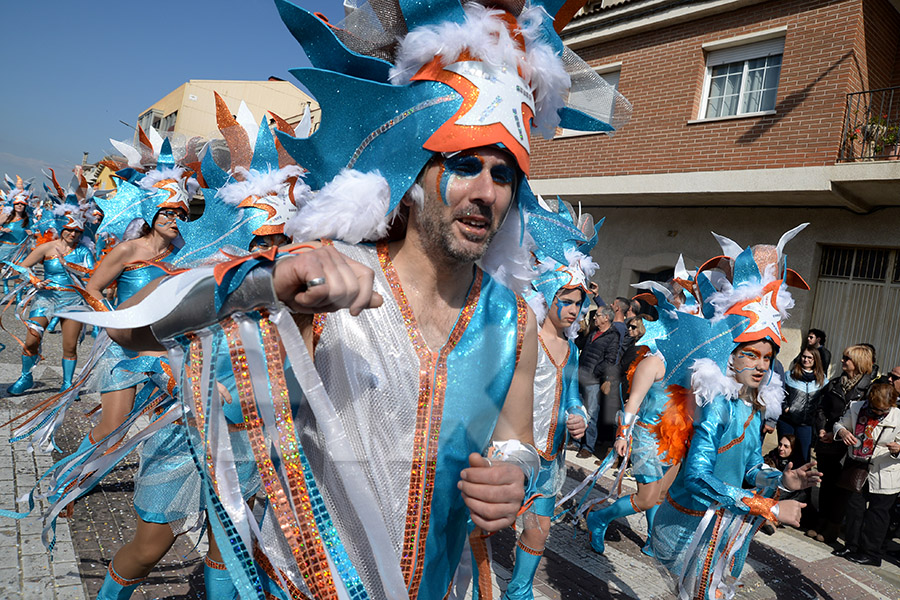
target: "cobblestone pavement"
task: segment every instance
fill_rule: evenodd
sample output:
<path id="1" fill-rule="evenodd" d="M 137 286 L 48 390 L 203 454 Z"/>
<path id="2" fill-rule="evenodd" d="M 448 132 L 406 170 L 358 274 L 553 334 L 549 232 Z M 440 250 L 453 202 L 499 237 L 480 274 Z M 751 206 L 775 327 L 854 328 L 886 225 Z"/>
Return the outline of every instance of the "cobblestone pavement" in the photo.
<path id="1" fill-rule="evenodd" d="M 0 518 L 0 542 L 10 549 L 0 555 L 0 599 L 78 600 L 95 597 L 105 574 L 106 565 L 118 548 L 132 537 L 135 515 L 130 501 L 137 458 L 133 455 L 88 496 L 76 503 L 73 518 L 58 521 L 58 541 L 51 561 L 41 542 L 41 523 L 37 514 L 18 521 Z M 610 525 L 604 556 L 598 555 L 589 548 L 587 533 L 566 522 L 553 527 L 534 588 L 536 600 L 628 598 L 654 599 L 671 597 L 665 582 L 649 558 L 639 552 L 647 536 L 644 517 L 636 515 Z M 752 545 L 738 600 L 786 598 L 862 599 L 895 600 L 900 596 L 900 570 L 896 557 L 885 561 L 882 568 L 863 567 L 830 555 L 833 547 L 810 540 L 791 528 L 779 528 L 773 536 L 758 535 Z M 190 534 L 183 536 L 133 597 L 139 599 L 205 599 L 202 578 L 202 561 L 206 541 Z M 0 330 L 0 341 L 8 346 L 0 355 L 0 420 L 5 421 L 49 396 L 60 384 L 60 334 L 49 334 L 43 349 L 45 360 L 34 369 L 35 379 L 40 382 L 33 392 L 17 398 L 6 398 L 5 387 L 19 375 L 18 347 L 8 334 Z M 0 442 L 0 508 L 16 509 L 16 498 L 27 491 L 54 459 L 50 456 L 30 453 L 23 442 L 13 446 Z M 65 452 L 75 449 L 90 425 L 84 414 L 98 403 L 97 395 L 88 395 L 75 405 L 58 435 L 58 444 Z M 491 537 L 496 575 L 494 598 L 499 598 L 511 573 L 515 537 L 510 529 Z M 569 476 L 565 490 L 570 490 L 593 466 L 593 460 L 579 461 L 569 452 Z M 91 337 L 81 345 L 81 356 L 87 356 Z M 0 437 L 8 440 L 9 426 L 0 428 Z M 889 548 L 896 551 L 900 546 L 895 538 Z"/>

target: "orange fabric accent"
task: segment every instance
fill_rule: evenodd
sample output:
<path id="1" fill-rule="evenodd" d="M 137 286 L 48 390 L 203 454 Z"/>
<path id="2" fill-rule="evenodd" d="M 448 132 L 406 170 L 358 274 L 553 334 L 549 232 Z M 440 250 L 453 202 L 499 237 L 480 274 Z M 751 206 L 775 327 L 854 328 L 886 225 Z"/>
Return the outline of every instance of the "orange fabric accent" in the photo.
<path id="1" fill-rule="evenodd" d="M 521 296 L 517 294 L 516 296 L 517 318 L 517 334 L 516 357 L 515 364 L 518 365 L 519 360 L 524 341 L 527 318 L 528 305 Z"/>
<path id="2" fill-rule="evenodd" d="M 695 598 L 700 599 L 706 598 L 706 591 L 710 581 L 710 571 L 718 540 L 722 521 L 721 513 L 716 519 L 716 523 L 708 545 L 708 550 L 700 576 L 699 587 L 698 592 Z"/>
<path id="3" fill-rule="evenodd" d="M 122 271 L 129 271 L 138 269 L 148 265 L 163 268 L 161 261 L 172 253 L 174 246 L 170 245 L 160 253 L 150 259 L 131 262 L 125 264 Z"/>
<path id="4" fill-rule="evenodd" d="M 563 29 L 572 19 L 579 10 L 586 4 L 586 0 L 566 0 L 562 7 L 557 11 L 555 15 L 551 15 L 553 19 L 554 30 L 558 33 L 561 33 Z"/>
<path id="5" fill-rule="evenodd" d="M 726 315 L 738 315 L 747 317 L 750 321 L 746 329 L 733 340 L 737 343 L 758 341 L 766 337 L 770 338 L 776 345 L 780 346 L 780 342 L 784 340 L 781 331 L 781 324 L 779 320 L 775 325 L 775 329 L 768 327 L 750 333 L 746 331 L 759 322 L 759 315 L 751 310 L 747 310 L 747 305 L 758 303 L 766 296 L 770 296 L 771 306 L 777 310 L 777 298 L 778 290 L 783 282 L 781 279 L 771 282 L 764 287 L 760 296 L 749 299 L 734 305 L 725 312 Z"/>
<path id="6" fill-rule="evenodd" d="M 528 554 L 535 556 L 540 556 L 543 554 L 543 550 L 538 550 L 531 548 L 523 543 L 519 538 L 516 543 L 516 546 L 521 549 Z"/>
<path id="7" fill-rule="evenodd" d="M 746 497 L 741 500 L 750 508 L 749 515 L 762 516 L 767 520 L 773 522 L 778 522 L 775 516 L 772 512 L 772 508 L 779 502 L 774 498 L 766 498 L 756 493 L 751 497 Z"/>
<path id="8" fill-rule="evenodd" d="M 664 463 L 671 465 L 679 464 L 683 459 L 688 451 L 693 430 L 693 397 L 689 389 L 674 384 L 668 387 L 666 391 L 669 398 L 658 422 L 651 427 L 652 432 L 658 440 L 658 456 L 665 456 Z"/>
<path id="9" fill-rule="evenodd" d="M 217 285 L 221 285 L 223 278 L 228 271 L 250 260 L 261 258 L 265 258 L 274 262 L 278 252 L 278 247 L 273 246 L 267 250 L 243 256 L 237 256 L 229 254 L 223 251 L 223 254 L 232 259 L 228 261 L 216 264 L 214 268 L 214 278 Z"/>
<path id="10" fill-rule="evenodd" d="M 147 577 L 133 579 L 129 580 L 121 577 L 114 569 L 113 565 L 113 561 L 110 561 L 108 568 L 108 572 L 111 578 L 117 583 L 122 586 L 126 587 L 138 584 L 144 581 Z"/>
<path id="11" fill-rule="evenodd" d="M 704 516 L 705 512 L 689 509 L 675 502 L 668 491 L 666 494 L 666 500 L 678 511 L 691 516 L 700 517 Z"/>
<path id="12" fill-rule="evenodd" d="M 249 168 L 251 163 L 253 153 L 247 132 L 239 124 L 225 102 L 218 93 L 214 92 L 217 126 L 222 134 L 231 153 L 231 166 L 232 170 L 239 166 Z"/>
<path id="13" fill-rule="evenodd" d="M 718 449 L 716 453 L 720 454 L 724 453 L 735 445 L 740 443 L 744 440 L 747 429 L 756 413 L 755 409 L 751 413 L 746 422 L 744 423 L 743 428 L 741 435 Z"/>
<path id="14" fill-rule="evenodd" d="M 473 557 L 476 565 L 479 589 L 479 597 L 483 600 L 492 600 L 491 563 L 490 557 L 487 550 L 486 539 L 488 537 L 481 528 L 476 526 L 469 536 L 469 542 Z"/>

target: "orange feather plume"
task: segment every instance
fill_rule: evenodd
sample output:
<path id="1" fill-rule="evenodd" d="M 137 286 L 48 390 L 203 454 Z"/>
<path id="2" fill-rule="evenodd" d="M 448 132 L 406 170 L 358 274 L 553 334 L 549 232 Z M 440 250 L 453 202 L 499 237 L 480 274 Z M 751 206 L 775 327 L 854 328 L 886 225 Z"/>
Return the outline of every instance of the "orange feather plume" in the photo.
<path id="1" fill-rule="evenodd" d="M 690 445 L 690 441 L 693 429 L 693 397 L 689 389 L 677 385 L 670 385 L 665 392 L 669 398 L 657 424 L 650 427 L 658 440 L 658 454 L 666 457 L 662 460 L 667 464 L 674 465 L 680 463 L 685 456 Z"/>

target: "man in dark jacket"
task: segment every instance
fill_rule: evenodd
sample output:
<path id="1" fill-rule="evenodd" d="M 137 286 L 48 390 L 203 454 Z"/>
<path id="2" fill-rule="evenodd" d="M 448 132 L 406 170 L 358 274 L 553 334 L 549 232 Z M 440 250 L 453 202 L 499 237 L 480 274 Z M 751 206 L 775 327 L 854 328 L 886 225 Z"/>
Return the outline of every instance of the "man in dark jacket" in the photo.
<path id="1" fill-rule="evenodd" d="M 598 439 L 612 441 L 615 428 L 615 413 L 619 406 L 607 407 L 605 401 L 611 390 L 617 384 L 614 373 L 619 347 L 619 334 L 612 324 L 615 315 L 611 308 L 604 306 L 597 309 L 594 319 L 594 324 L 597 328 L 586 341 L 579 360 L 579 383 L 583 402 L 589 417 L 588 429 L 582 440 L 582 445 L 577 456 L 581 458 L 588 458 L 592 453 L 596 453 Z"/>

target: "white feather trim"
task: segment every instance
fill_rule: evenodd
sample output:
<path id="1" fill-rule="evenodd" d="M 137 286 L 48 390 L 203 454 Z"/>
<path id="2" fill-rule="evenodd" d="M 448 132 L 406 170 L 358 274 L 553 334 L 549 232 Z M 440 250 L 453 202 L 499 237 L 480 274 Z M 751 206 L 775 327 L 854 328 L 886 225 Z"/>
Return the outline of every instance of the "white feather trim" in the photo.
<path id="1" fill-rule="evenodd" d="M 583 274 L 585 283 L 592 277 L 599 266 L 591 257 L 580 252 L 575 248 L 567 248 L 564 255 L 568 263 L 569 268 L 577 271 Z"/>
<path id="2" fill-rule="evenodd" d="M 139 217 L 132 220 L 127 227 L 123 235 L 123 241 L 135 239 L 141 237 L 141 233 L 145 224 L 146 224 L 143 218 Z"/>
<path id="3" fill-rule="evenodd" d="M 406 197 L 421 211 L 424 207 L 424 188 L 419 183 L 415 183 L 406 193 Z"/>
<path id="4" fill-rule="evenodd" d="M 544 137 L 551 137 L 559 121 L 558 109 L 564 106 L 571 82 L 560 57 L 541 38 L 540 24 L 547 16 L 543 8 L 530 6 L 524 9 L 518 18 L 519 30 L 525 42 L 525 55 L 510 36 L 504 21 L 499 18 L 502 12 L 473 3 L 465 4 L 466 22 L 461 24 L 448 22 L 418 28 L 412 31 L 401 41 L 395 65 L 390 72 L 390 81 L 396 85 L 406 85 L 417 71 L 439 56 L 443 64 L 448 65 L 456 61 L 465 50 L 474 57 L 492 65 L 517 65 L 521 70 L 524 80 L 531 86 L 535 102 L 534 124 Z"/>
<path id="5" fill-rule="evenodd" d="M 721 289 L 710 296 L 708 300 L 715 310 L 715 314 L 712 321 L 721 320 L 725 315 L 725 311 L 740 302 L 759 297 L 763 294 L 763 288 L 774 280 L 774 273 L 775 265 L 770 265 L 759 284 L 744 283 L 736 287 L 732 286 L 725 278 L 720 281 Z M 777 307 L 783 321 L 789 317 L 789 312 L 794 306 L 794 301 L 786 285 L 781 285 L 778 290 L 776 298 Z"/>
<path id="6" fill-rule="evenodd" d="M 388 182 L 377 170 L 367 173 L 345 169 L 315 195 L 310 195 L 303 203 L 298 199 L 299 210 L 285 226 L 285 233 L 296 242 L 301 242 L 324 238 L 340 240 L 352 244 L 367 240 L 381 239 L 387 232 L 392 215 L 387 215 L 390 204 L 390 188 Z"/>
<path id="7" fill-rule="evenodd" d="M 533 251 L 537 246 L 527 230 L 522 234 L 520 213 L 516 202 L 514 202 L 508 212 L 504 222 L 492 240 L 480 262 L 480 267 L 493 278 L 512 291 L 523 295 L 530 287 L 531 282 L 538 274 L 535 268 Z"/>
<path id="8" fill-rule="evenodd" d="M 526 302 L 535 314 L 536 320 L 539 327 L 543 325 L 543 323 L 547 316 L 549 309 L 542 294 L 537 292 L 535 292 L 523 297 Z"/>
<path id="9" fill-rule="evenodd" d="M 3 206 L 5 207 L 0 207 L 0 217 L 6 217 L 10 214 L 11 214 L 13 210 L 13 206 Z"/>
<path id="10" fill-rule="evenodd" d="M 164 168 L 160 170 L 152 170 L 139 180 L 138 185 L 143 189 L 148 190 L 152 190 L 154 185 L 159 182 L 166 179 L 174 179 L 179 182 L 182 179 L 185 169 L 179 166 Z"/>
<path id="11" fill-rule="evenodd" d="M 262 173 L 255 170 L 249 170 L 243 167 L 238 167 L 233 171 L 243 179 L 229 183 L 218 190 L 216 196 L 228 204 L 237 205 L 245 199 L 251 196 L 264 197 L 274 192 L 278 192 L 290 177 L 296 177 L 301 178 L 294 187 L 295 197 L 299 198 L 308 196 L 310 192 L 309 186 L 302 182 L 303 169 L 295 165 L 289 165 L 279 169 Z"/>
<path id="12" fill-rule="evenodd" d="M 765 416 L 766 420 L 776 420 L 780 417 L 782 410 L 782 404 L 785 394 L 784 388 L 782 384 L 782 378 L 772 370 L 769 379 L 761 385 L 758 391 L 758 399 L 762 402 L 765 407 Z"/>
<path id="13" fill-rule="evenodd" d="M 741 384 L 724 373 L 716 362 L 707 358 L 695 360 L 691 367 L 692 374 L 691 379 L 692 388 L 698 406 L 704 406 L 718 396 L 723 396 L 728 399 L 733 399 L 738 397 L 741 388 Z"/>

